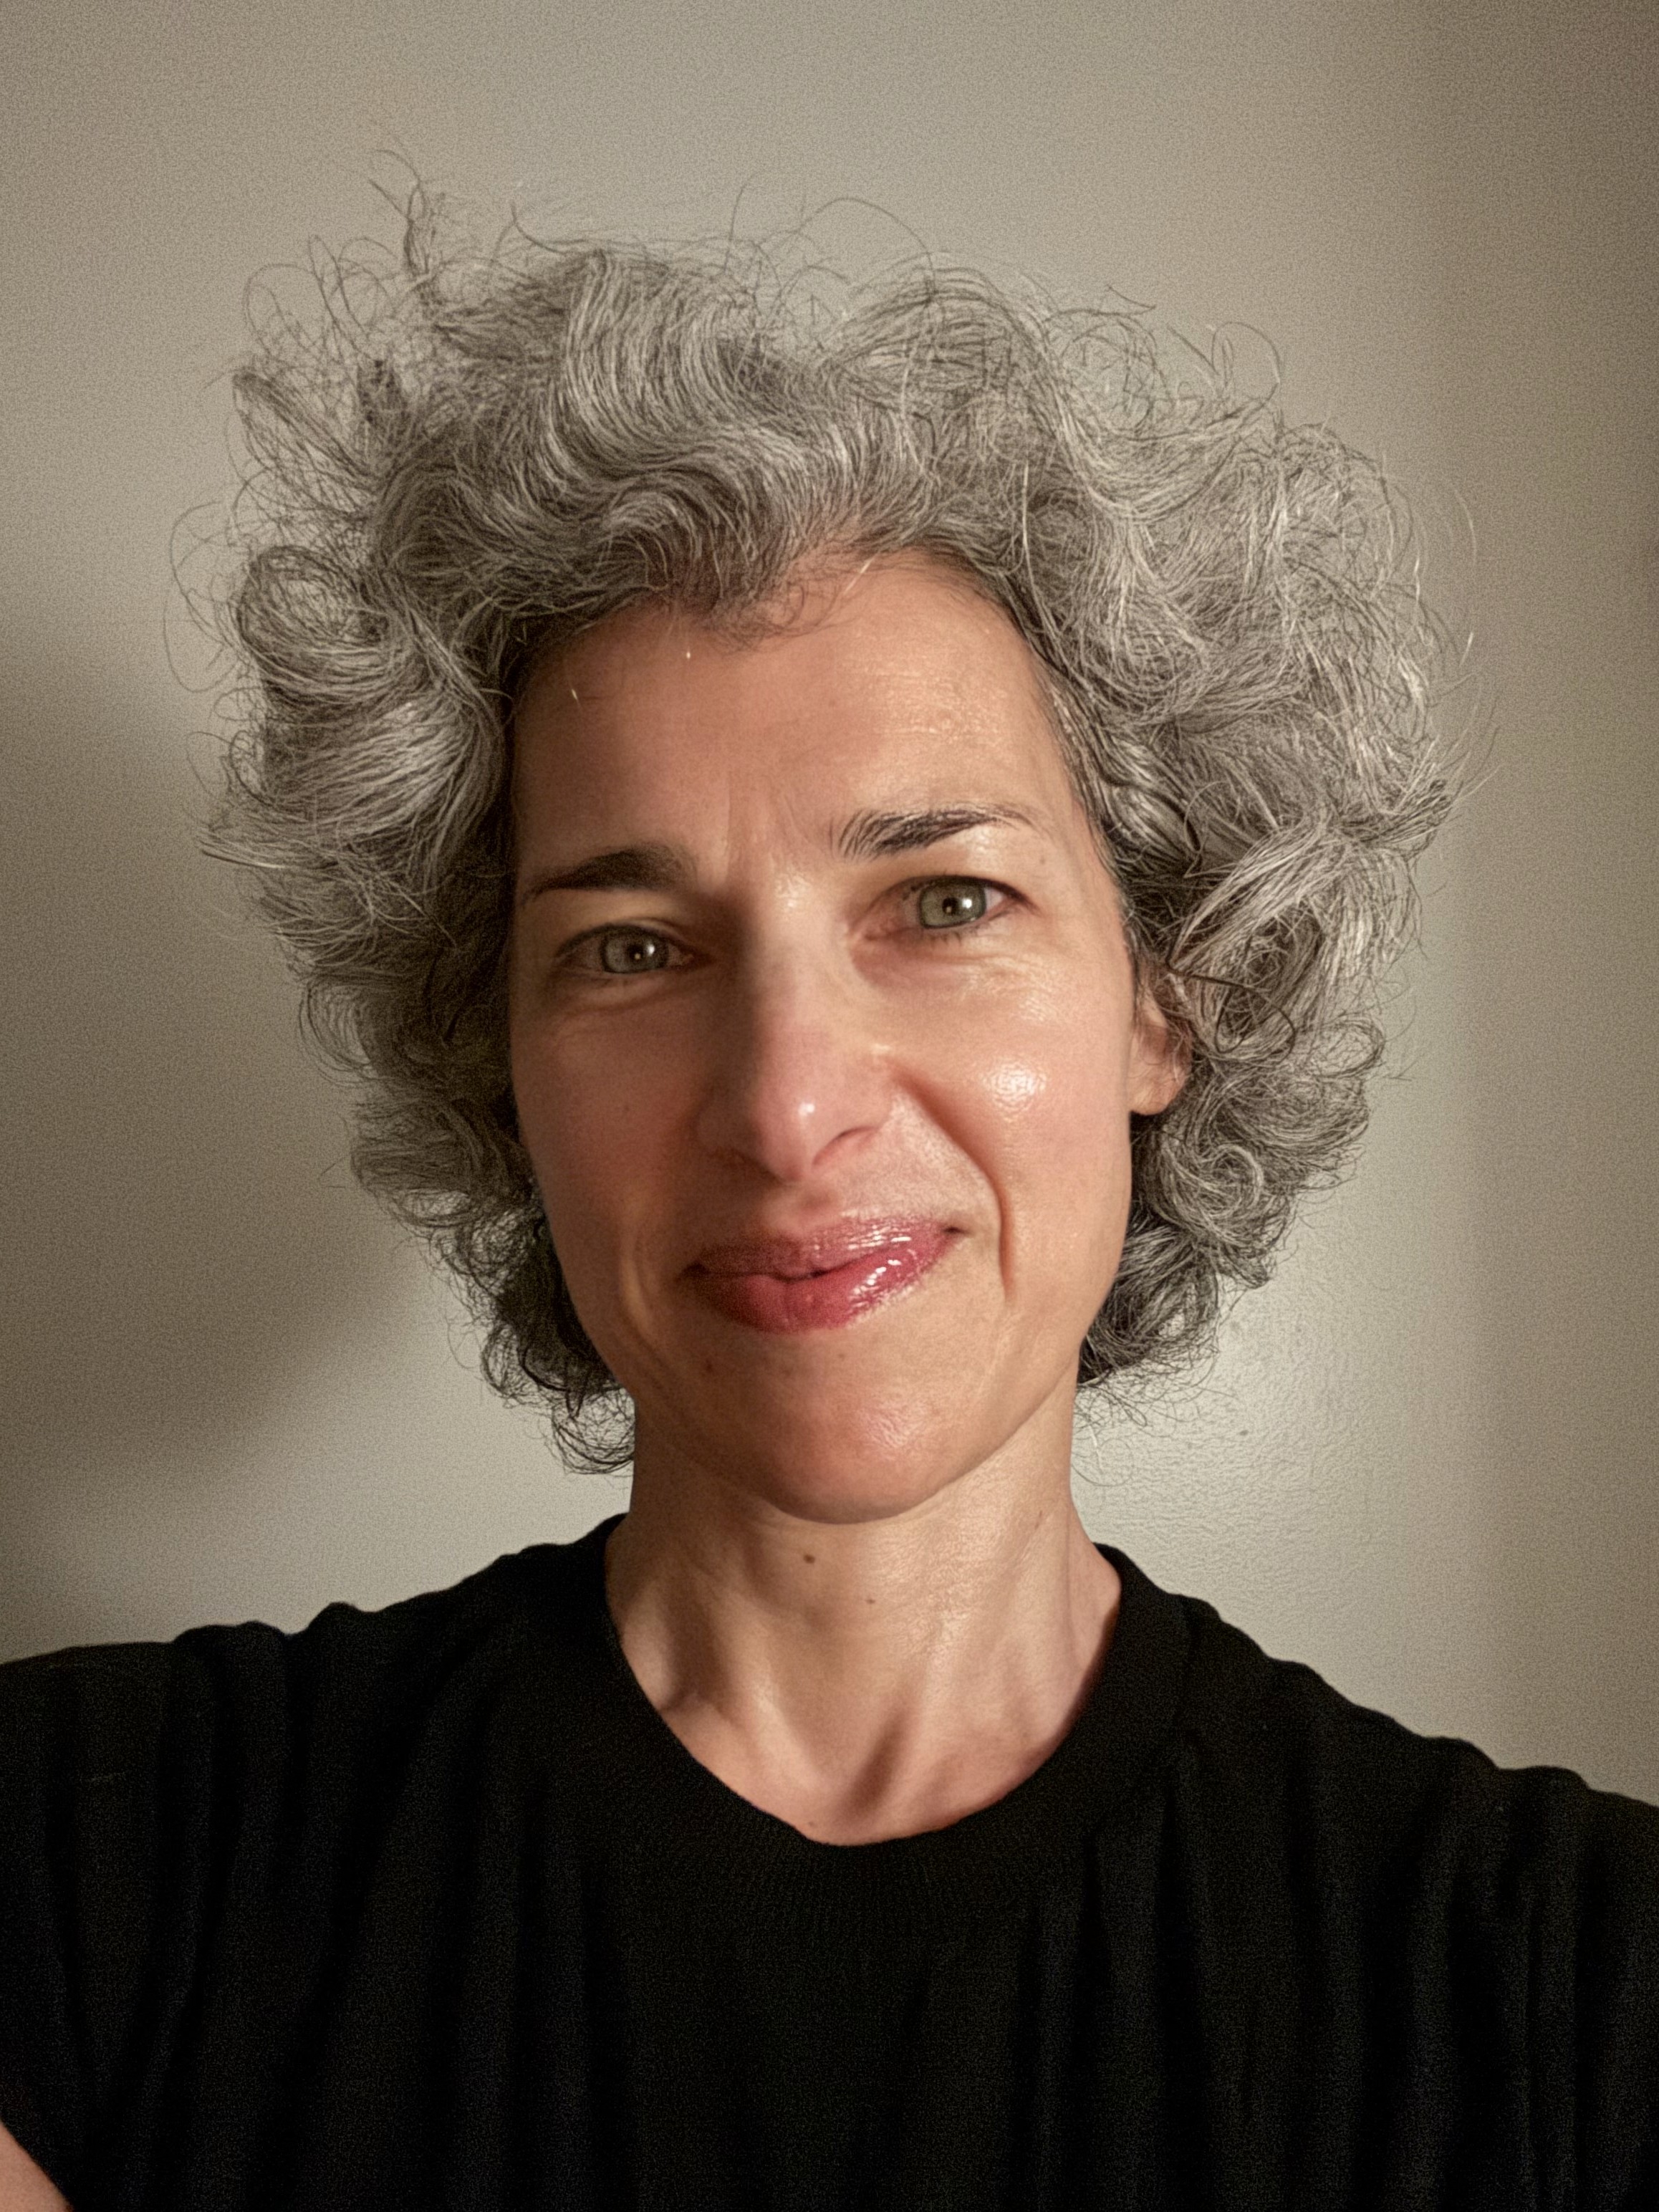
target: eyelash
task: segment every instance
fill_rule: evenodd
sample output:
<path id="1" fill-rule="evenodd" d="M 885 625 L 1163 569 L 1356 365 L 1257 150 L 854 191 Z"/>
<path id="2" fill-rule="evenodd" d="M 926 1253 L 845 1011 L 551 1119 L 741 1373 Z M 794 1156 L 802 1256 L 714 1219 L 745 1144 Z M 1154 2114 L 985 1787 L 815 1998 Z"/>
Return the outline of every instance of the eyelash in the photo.
<path id="1" fill-rule="evenodd" d="M 904 902 L 914 908 L 927 890 L 951 886 L 969 886 L 992 894 L 997 902 L 983 914 L 955 924 L 919 927 L 919 934 L 946 943 L 969 936 L 1000 917 L 1018 896 L 1006 886 L 990 878 L 954 874 L 919 878 L 899 888 Z M 577 957 L 586 951 L 597 955 L 606 939 L 630 936 L 653 939 L 683 951 L 670 933 L 645 924 L 617 923 L 603 926 L 583 934 L 564 947 L 558 956 L 558 964 L 574 972 L 614 982 L 629 980 L 626 971 L 607 970 L 597 965 L 583 966 Z M 641 969 L 637 975 L 672 973 L 673 963 L 669 968 Z"/>

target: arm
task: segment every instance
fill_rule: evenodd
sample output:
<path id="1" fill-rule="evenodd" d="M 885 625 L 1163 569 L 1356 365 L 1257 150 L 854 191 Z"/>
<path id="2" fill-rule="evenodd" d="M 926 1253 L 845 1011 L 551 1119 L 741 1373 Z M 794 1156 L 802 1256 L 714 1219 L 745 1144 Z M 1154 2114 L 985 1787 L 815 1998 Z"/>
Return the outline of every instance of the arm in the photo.
<path id="1" fill-rule="evenodd" d="M 68 2203 L 36 2163 L 24 2152 L 4 2126 L 0 2124 L 0 2212 L 69 2212 Z"/>

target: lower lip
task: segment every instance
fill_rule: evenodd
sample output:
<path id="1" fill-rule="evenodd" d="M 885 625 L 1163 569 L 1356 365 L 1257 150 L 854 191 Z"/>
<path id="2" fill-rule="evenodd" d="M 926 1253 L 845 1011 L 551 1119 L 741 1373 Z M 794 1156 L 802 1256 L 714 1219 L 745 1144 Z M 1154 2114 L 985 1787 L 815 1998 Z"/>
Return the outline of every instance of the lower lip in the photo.
<path id="1" fill-rule="evenodd" d="M 727 1317 L 764 1332 L 787 1334 L 843 1327 L 909 1287 L 934 1266 L 952 1240 L 951 1231 L 929 1225 L 861 1254 L 839 1266 L 796 1279 L 762 1273 L 735 1275 L 693 1274 L 698 1293 Z"/>

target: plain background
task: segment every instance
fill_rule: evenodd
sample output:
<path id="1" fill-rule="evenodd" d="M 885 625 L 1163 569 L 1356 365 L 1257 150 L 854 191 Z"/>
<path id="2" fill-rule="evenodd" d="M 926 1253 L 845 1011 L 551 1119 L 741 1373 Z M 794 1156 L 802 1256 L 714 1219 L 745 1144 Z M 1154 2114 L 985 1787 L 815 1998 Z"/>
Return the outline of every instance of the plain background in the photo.
<path id="1" fill-rule="evenodd" d="M 1212 1373 L 1079 1447 L 1079 1489 L 1091 1527 L 1354 1695 L 1410 1721 L 1659 1797 L 1656 1322 L 1656 837 L 1659 837 L 1659 42 L 1650 7 L 1402 0 L 769 5 L 757 0 L 185 4 L 12 0 L 5 39 L 3 850 L 4 1316 L 0 1326 L 0 1651 L 258 1615 L 295 1626 L 333 1596 L 377 1604 L 619 1509 L 623 1488 L 559 1468 L 534 1424 L 488 1399 L 447 1291 L 349 1182 L 341 1098 L 301 1055 L 289 987 L 195 841 L 212 771 L 210 667 L 172 586 L 232 483 L 225 426 L 247 280 L 394 222 L 373 181 L 400 188 L 404 160 L 496 220 L 516 195 L 546 228 L 681 236 L 818 222 L 833 250 L 879 262 L 917 236 L 938 254 L 1031 273 L 1072 297 L 1125 294 L 1203 346 L 1224 325 L 1264 330 L 1283 353 L 1286 403 L 1383 455 L 1419 506 L 1429 588 L 1474 635 L 1489 776 L 1426 867 L 1424 944 L 1402 972 L 1394 1059 L 1360 1172 L 1307 1216 L 1274 1285 L 1239 1306 Z"/>

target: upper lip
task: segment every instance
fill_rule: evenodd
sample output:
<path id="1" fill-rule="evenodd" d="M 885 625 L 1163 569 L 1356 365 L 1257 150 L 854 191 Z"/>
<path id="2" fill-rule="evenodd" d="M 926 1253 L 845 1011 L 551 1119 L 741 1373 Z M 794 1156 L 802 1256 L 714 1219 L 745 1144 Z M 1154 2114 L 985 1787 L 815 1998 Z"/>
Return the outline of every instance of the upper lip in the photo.
<path id="1" fill-rule="evenodd" d="M 945 1224 L 927 1218 L 910 1217 L 901 1218 L 861 1219 L 804 1234 L 751 1237 L 711 1245 L 702 1251 L 687 1272 L 718 1276 L 765 1274 L 787 1279 L 800 1279 L 842 1267 L 896 1243 L 908 1242 L 922 1232 L 938 1233 Z"/>

